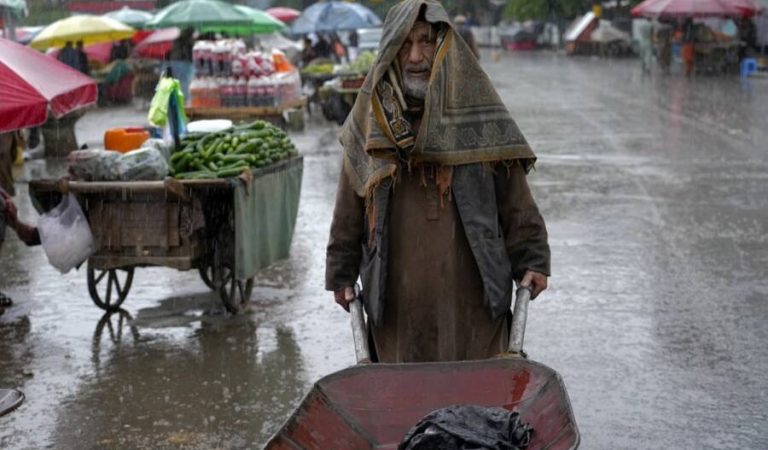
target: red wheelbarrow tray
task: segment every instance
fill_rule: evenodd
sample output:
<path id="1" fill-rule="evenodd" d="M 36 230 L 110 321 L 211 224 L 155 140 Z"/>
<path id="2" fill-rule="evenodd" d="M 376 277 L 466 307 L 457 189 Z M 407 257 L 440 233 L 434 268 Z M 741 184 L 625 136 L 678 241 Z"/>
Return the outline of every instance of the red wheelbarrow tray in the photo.
<path id="1" fill-rule="evenodd" d="M 283 427 L 264 447 L 269 450 L 319 450 L 396 449 L 408 430 L 423 417 L 434 410 L 453 405 L 466 404 L 503 408 L 519 412 L 522 420 L 535 428 L 527 450 L 549 449 L 554 450 L 577 449 L 580 438 L 567 393 L 559 374 L 545 365 L 519 357 L 501 357 L 487 360 L 437 363 L 391 364 L 368 364 L 353 366 L 325 377 L 318 381 Z"/>

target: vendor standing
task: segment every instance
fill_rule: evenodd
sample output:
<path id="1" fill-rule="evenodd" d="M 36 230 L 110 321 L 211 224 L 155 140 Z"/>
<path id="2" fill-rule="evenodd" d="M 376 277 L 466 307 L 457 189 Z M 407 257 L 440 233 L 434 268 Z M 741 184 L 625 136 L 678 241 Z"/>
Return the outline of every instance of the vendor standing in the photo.
<path id="1" fill-rule="evenodd" d="M 381 362 L 445 361 L 488 358 L 507 350 L 513 280 L 532 288 L 534 298 L 546 288 L 551 263 L 546 227 L 525 179 L 536 158 L 467 44 L 459 38 L 442 5 L 434 0 L 406 0 L 393 7 L 386 19 L 378 59 L 371 70 L 342 131 L 343 161 L 327 252 L 326 289 L 333 291 L 336 302 L 347 308 L 353 297 L 352 287 L 360 275 L 363 287 L 364 305 L 368 315 L 375 359 Z"/>
<path id="2" fill-rule="evenodd" d="M 16 207 L 11 199 L 15 192 L 14 182 L 11 171 L 13 162 L 16 157 L 16 152 L 20 151 L 23 146 L 19 132 L 10 132 L 8 133 L 0 133 L 0 256 L 2 256 L 2 250 L 7 228 L 14 230 L 20 239 L 28 245 L 40 245 L 40 239 L 37 228 L 18 220 Z M 0 291 L 0 315 L 4 314 L 4 309 L 13 305 L 12 300 Z"/>
<path id="3" fill-rule="evenodd" d="M 695 27 L 692 19 L 688 18 L 683 24 L 683 41 L 681 49 L 681 58 L 684 64 L 685 75 L 689 77 L 694 74 L 695 64 Z"/>
<path id="4" fill-rule="evenodd" d="M 182 30 L 179 36 L 173 43 L 169 58 L 163 70 L 170 67 L 173 73 L 173 77 L 179 80 L 185 99 L 189 99 L 189 89 L 194 73 L 193 55 L 194 35 L 194 28 L 187 28 Z"/>

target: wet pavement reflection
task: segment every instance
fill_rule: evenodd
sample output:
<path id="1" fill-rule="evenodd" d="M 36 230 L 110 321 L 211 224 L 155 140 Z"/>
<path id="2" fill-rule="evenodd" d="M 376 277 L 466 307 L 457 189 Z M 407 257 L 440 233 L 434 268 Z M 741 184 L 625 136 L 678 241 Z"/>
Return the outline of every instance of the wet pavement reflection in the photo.
<path id="1" fill-rule="evenodd" d="M 754 79 L 746 86 L 736 78 L 643 77 L 637 61 L 607 61 L 539 53 L 506 55 L 497 62 L 485 57 L 484 64 L 540 160 L 529 179 L 550 231 L 554 272 L 550 290 L 531 306 L 526 341 L 528 356 L 557 370 L 564 378 L 586 449 L 663 447 L 736 449 L 768 447 L 768 376 L 768 301 L 768 153 L 768 79 Z M 288 416 L 316 379 L 354 363 L 348 318 L 323 290 L 324 254 L 340 161 L 335 127 L 313 118 L 305 132 L 292 135 L 306 159 L 301 204 L 290 258 L 258 273 L 248 313 L 232 318 L 195 273 L 159 268 L 138 268 L 123 312 L 105 315 L 89 300 L 84 268 L 62 276 L 48 264 L 40 248 L 27 249 L 10 235 L 0 256 L 0 288 L 17 302 L 0 319 L 0 387 L 16 387 L 28 396 L 21 408 L 0 420 L 0 448 L 178 449 L 259 448 Z M 94 146 L 108 126 L 142 124 L 144 112 L 131 108 L 91 111 L 78 124 L 78 137 Z M 61 174 L 61 162 L 36 160 L 24 168 L 28 177 Z M 16 198 L 22 219 L 36 218 L 23 180 Z"/>

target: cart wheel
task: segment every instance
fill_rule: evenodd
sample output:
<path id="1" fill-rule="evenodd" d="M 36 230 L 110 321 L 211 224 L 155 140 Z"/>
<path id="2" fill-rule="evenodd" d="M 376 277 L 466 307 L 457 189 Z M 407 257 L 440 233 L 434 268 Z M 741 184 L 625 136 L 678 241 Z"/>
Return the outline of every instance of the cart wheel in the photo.
<path id="1" fill-rule="evenodd" d="M 89 263 L 87 271 L 87 277 L 88 287 L 91 298 L 96 305 L 100 308 L 107 311 L 117 311 L 126 298 L 131 287 L 134 271 L 133 267 L 125 269 L 96 270 Z M 123 281 L 119 281 L 123 273 Z"/>
<path id="2" fill-rule="evenodd" d="M 214 267 L 213 265 L 208 265 L 198 268 L 199 273 L 201 278 L 207 287 L 214 291 L 218 290 L 214 282 L 215 278 Z"/>
<path id="3" fill-rule="evenodd" d="M 225 307 L 230 313 L 237 314 L 243 310 L 251 295 L 253 287 L 253 277 L 244 282 L 235 278 L 234 273 L 231 268 L 224 266 L 222 273 L 222 282 L 219 291 L 220 296 Z"/>

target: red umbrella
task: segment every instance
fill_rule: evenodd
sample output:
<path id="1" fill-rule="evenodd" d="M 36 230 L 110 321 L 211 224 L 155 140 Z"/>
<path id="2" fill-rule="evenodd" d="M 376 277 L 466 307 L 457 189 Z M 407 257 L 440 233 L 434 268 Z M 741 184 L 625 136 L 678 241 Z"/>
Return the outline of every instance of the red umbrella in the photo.
<path id="1" fill-rule="evenodd" d="M 54 115 L 58 118 L 76 109 L 93 104 L 97 101 L 97 86 L 94 80 L 58 61 L 32 49 L 5 39 L 0 39 L 0 118 L 0 133 L 40 125 L 47 120 L 49 106 Z"/>
<path id="2" fill-rule="evenodd" d="M 134 49 L 134 55 L 142 58 L 155 59 L 165 59 L 166 55 L 171 51 L 174 41 L 180 36 L 180 32 L 179 28 L 169 28 L 158 30 L 154 32 L 139 43 Z"/>
<path id="3" fill-rule="evenodd" d="M 715 17 L 751 17 L 760 12 L 761 8 L 755 0 L 647 0 L 634 7 L 631 11 L 632 15 L 636 17 L 657 18 L 692 18 Z"/>
<path id="4" fill-rule="evenodd" d="M 268 14 L 286 23 L 289 23 L 297 19 L 301 14 L 298 10 L 286 7 L 273 7 L 275 8 L 270 8 L 265 11 Z"/>

